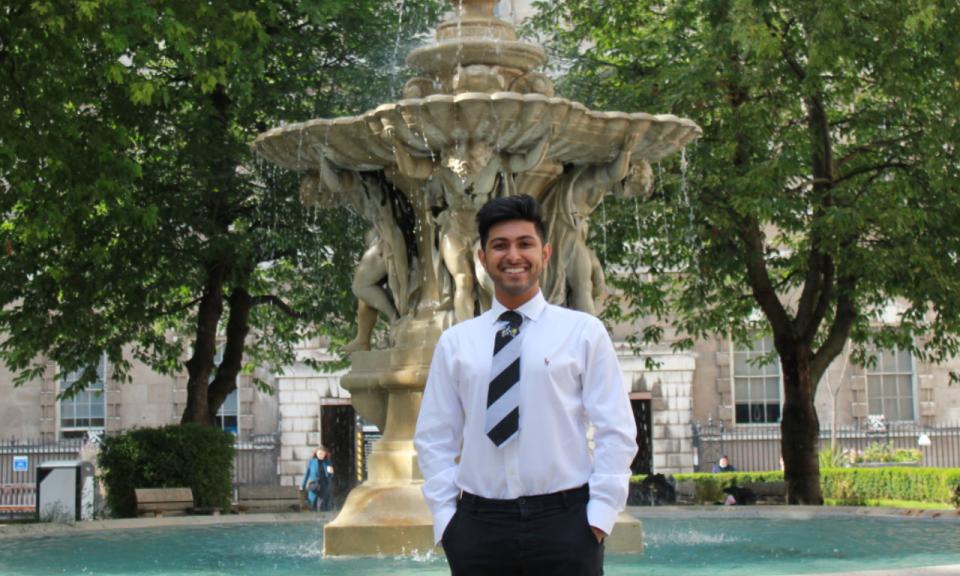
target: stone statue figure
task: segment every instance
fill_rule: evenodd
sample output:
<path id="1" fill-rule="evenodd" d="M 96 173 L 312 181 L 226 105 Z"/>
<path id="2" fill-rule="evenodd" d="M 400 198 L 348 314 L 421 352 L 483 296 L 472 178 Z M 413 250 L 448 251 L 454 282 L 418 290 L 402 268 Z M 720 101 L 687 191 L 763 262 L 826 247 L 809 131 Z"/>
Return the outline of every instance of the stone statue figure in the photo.
<path id="1" fill-rule="evenodd" d="M 599 306 L 605 293 L 605 279 L 599 260 L 593 250 L 588 247 L 589 217 L 600 204 L 607 193 L 613 190 L 621 194 L 633 194 L 641 183 L 623 183 L 629 173 L 639 177 L 649 172 L 649 165 L 644 172 L 644 162 L 638 163 L 632 172 L 630 165 L 631 151 L 639 141 L 639 134 L 629 134 L 616 157 L 609 164 L 595 165 L 565 165 L 563 173 L 545 192 L 541 201 L 548 230 L 548 239 L 553 247 L 553 254 L 544 275 L 544 294 L 550 302 L 594 314 Z"/>
<path id="2" fill-rule="evenodd" d="M 391 197 L 394 192 L 382 174 L 337 170 L 324 160 L 319 171 L 308 173 L 301 185 L 301 197 L 317 199 L 318 203 L 326 205 L 340 205 L 345 204 L 356 211 L 372 225 L 365 235 L 366 248 L 354 273 L 351 289 L 358 300 L 356 337 L 343 347 L 343 351 L 369 350 L 372 334 L 379 314 L 383 314 L 391 323 L 397 321 L 406 308 L 409 291 L 409 266 L 406 240 L 395 214 L 395 207 Z"/>
<path id="3" fill-rule="evenodd" d="M 481 310 L 489 308 L 492 297 L 492 283 L 480 273 L 482 269 L 475 260 L 480 241 L 475 219 L 477 211 L 493 196 L 515 194 L 514 174 L 531 170 L 540 164 L 548 150 L 551 133 L 545 136 L 524 153 L 509 153 L 495 150 L 489 143 L 481 141 L 458 141 L 442 151 L 439 164 L 431 158 L 413 156 L 404 144 L 395 141 L 398 168 L 409 177 L 433 180 L 425 189 L 439 191 L 429 195 L 437 212 L 436 221 L 439 226 L 438 240 L 442 262 L 453 281 L 453 306 L 455 323 L 475 317 L 475 301 L 480 300 Z"/>

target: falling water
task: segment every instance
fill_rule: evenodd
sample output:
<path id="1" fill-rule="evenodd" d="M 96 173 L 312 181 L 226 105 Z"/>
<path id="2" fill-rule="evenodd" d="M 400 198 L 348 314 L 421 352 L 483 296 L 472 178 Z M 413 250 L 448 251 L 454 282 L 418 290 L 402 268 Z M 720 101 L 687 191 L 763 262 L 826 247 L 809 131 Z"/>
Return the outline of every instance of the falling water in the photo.
<path id="1" fill-rule="evenodd" d="M 602 223 L 601 223 L 603 235 L 602 249 L 603 253 L 603 261 L 606 262 L 608 261 L 607 254 L 607 219 L 605 206 L 606 206 L 605 202 L 601 202 Z"/>
<path id="2" fill-rule="evenodd" d="M 456 32 L 457 44 L 457 50 L 454 63 L 459 70 L 461 68 L 463 59 L 462 24 L 465 9 L 463 3 L 459 3 L 457 7 Z"/>
<path id="3" fill-rule="evenodd" d="M 636 228 L 637 238 L 638 242 L 642 240 L 642 234 L 640 218 L 640 212 L 639 199 L 637 194 L 633 194 L 634 212 L 634 220 Z"/>
<path id="4" fill-rule="evenodd" d="M 396 87 L 402 87 L 401 77 L 405 67 L 400 52 L 401 41 L 404 27 L 405 0 L 400 0 L 397 7 L 398 15 L 397 28 L 395 38 L 393 54 L 389 62 L 390 73 L 392 80 L 391 84 Z"/>
<path id="5" fill-rule="evenodd" d="M 392 58 L 393 67 L 395 75 L 399 70 L 400 66 L 399 61 L 399 52 L 403 27 L 403 19 L 405 7 L 405 0 L 400 0 L 398 11 L 398 18 L 397 31 L 395 41 L 394 52 Z"/>
<path id="6" fill-rule="evenodd" d="M 689 165 L 686 154 L 686 149 L 682 147 L 680 160 L 681 176 L 681 197 L 686 206 L 687 211 L 686 242 L 689 248 L 690 267 L 695 271 L 694 278 L 699 280 L 703 278 L 699 273 L 699 244 L 697 240 L 698 235 L 696 230 L 695 223 L 694 207 L 690 197 L 690 193 L 688 177 Z"/>
<path id="7" fill-rule="evenodd" d="M 660 195 L 662 204 L 663 228 L 663 236 L 665 243 L 666 241 L 665 251 L 669 250 L 670 243 L 669 228 L 667 210 L 668 204 L 664 182 L 662 163 L 658 161 L 657 164 L 657 185 Z"/>
<path id="8" fill-rule="evenodd" d="M 687 161 L 685 148 L 681 148 L 681 157 L 680 161 L 681 175 L 681 197 L 687 209 L 688 215 L 688 228 L 687 232 L 691 235 L 691 241 L 695 235 L 693 207 L 689 197 L 688 174 L 688 170 L 689 166 Z"/>

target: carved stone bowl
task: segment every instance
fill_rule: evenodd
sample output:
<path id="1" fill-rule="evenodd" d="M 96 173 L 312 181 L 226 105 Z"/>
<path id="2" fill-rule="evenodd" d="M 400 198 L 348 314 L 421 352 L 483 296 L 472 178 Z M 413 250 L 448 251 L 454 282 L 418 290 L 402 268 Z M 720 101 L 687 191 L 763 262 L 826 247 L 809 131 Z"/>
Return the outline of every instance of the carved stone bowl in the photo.
<path id="1" fill-rule="evenodd" d="M 694 122 L 671 115 L 653 115 L 645 113 L 595 112 L 578 103 L 563 98 L 509 92 L 438 95 L 386 104 L 359 116 L 333 119 L 317 119 L 276 128 L 260 135 L 253 143 L 254 150 L 267 160 L 282 167 L 302 171 L 317 167 L 323 157 L 343 169 L 366 171 L 384 169 L 394 164 L 394 149 L 397 142 L 405 144 L 413 155 L 433 156 L 457 142 L 482 141 L 506 153 L 523 153 L 544 137 L 551 137 L 547 159 L 564 163 L 587 164 L 609 162 L 620 149 L 627 135 L 636 132 L 642 134 L 632 152 L 633 157 L 654 162 L 677 151 L 701 135 L 701 130 Z"/>

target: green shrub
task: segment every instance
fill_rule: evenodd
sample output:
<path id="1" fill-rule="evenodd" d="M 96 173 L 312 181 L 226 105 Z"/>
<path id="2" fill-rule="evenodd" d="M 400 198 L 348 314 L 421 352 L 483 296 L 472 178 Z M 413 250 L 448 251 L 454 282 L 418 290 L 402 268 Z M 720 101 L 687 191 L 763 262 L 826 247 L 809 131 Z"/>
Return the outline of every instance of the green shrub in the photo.
<path id="1" fill-rule="evenodd" d="M 818 452 L 819 465 L 820 469 L 833 468 L 840 467 L 849 462 L 849 455 L 842 450 L 835 453 L 832 448 L 825 448 Z"/>
<path id="2" fill-rule="evenodd" d="M 192 489 L 195 506 L 225 508 L 229 507 L 232 488 L 232 467 L 234 455 L 234 436 L 217 428 L 192 424 L 185 424 L 153 428 L 136 429 L 103 439 L 99 460 L 102 478 L 106 487 L 108 504 L 115 517 L 136 517 L 135 488 L 147 488 L 188 487 Z"/>
<path id="3" fill-rule="evenodd" d="M 856 462 L 905 463 L 921 462 L 923 457 L 922 452 L 916 449 L 895 449 L 887 443 L 872 442 L 862 452 L 856 455 Z"/>
<path id="4" fill-rule="evenodd" d="M 888 467 L 884 468 L 821 468 L 821 488 L 825 500 L 842 505 L 870 505 L 877 502 L 901 501 L 960 506 L 960 469 L 904 467 Z M 673 475 L 677 483 L 692 482 L 694 487 L 694 501 L 698 503 L 708 503 L 724 501 L 723 489 L 729 486 L 762 483 L 783 482 L 783 472 L 774 471 L 769 472 L 699 473 Z M 643 475 L 631 477 L 631 482 L 641 482 Z"/>
<path id="5" fill-rule="evenodd" d="M 845 504 L 860 505 L 869 500 L 898 500 L 948 504 L 951 500 L 954 488 L 960 481 L 960 469 L 922 468 L 906 468 L 888 467 L 886 468 L 840 468 L 821 471 L 821 488 L 825 498 L 834 499 Z"/>
<path id="6" fill-rule="evenodd" d="M 694 501 L 698 503 L 709 503 L 723 501 L 726 495 L 722 490 L 727 487 L 752 483 L 783 482 L 783 473 L 778 471 L 770 472 L 744 472 L 676 474 L 674 478 L 678 483 L 689 481 L 694 483 Z"/>

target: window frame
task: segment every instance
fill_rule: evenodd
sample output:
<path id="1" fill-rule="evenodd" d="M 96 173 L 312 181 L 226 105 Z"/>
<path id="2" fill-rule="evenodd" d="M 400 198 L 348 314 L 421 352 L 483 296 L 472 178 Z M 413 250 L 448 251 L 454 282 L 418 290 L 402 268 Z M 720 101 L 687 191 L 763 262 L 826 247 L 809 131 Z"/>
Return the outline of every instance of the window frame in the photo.
<path id="1" fill-rule="evenodd" d="M 240 435 L 240 423 L 239 376 L 235 380 L 235 388 L 224 400 L 215 416 L 215 424 L 220 429 L 231 433 L 238 438 Z M 215 370 L 211 374 L 208 382 L 208 386 L 214 381 L 216 373 L 223 359 L 225 344 L 217 347 L 214 359 Z M 226 422 L 231 418 L 233 419 L 233 426 L 229 427 Z"/>
<path id="2" fill-rule="evenodd" d="M 82 437 L 91 432 L 104 433 L 107 421 L 107 386 L 108 382 L 107 373 L 108 364 L 105 352 L 103 353 L 98 364 L 98 380 L 91 384 L 71 398 L 67 399 L 57 399 L 56 407 L 57 437 L 62 438 Z M 79 378 L 78 371 L 66 373 L 58 368 L 57 381 L 58 394 Z M 97 399 L 102 405 L 102 416 L 95 418 L 90 414 L 90 408 L 95 404 L 92 399 Z M 64 425 L 65 417 L 65 403 L 74 410 L 73 424 L 69 426 Z M 85 408 L 86 413 L 83 418 L 76 417 L 76 409 L 81 406 Z M 86 420 L 86 425 L 78 425 L 76 421 Z M 96 419 L 101 421 L 99 425 L 95 424 Z"/>
<path id="3" fill-rule="evenodd" d="M 749 347 L 742 347 L 730 338 L 730 380 L 733 415 L 733 422 L 735 426 L 750 426 L 754 427 L 779 425 L 782 420 L 783 415 L 782 411 L 784 394 L 782 369 L 778 360 L 762 365 L 749 364 L 751 359 L 760 356 L 764 356 L 775 350 L 772 336 L 766 335 L 753 339 Z M 738 363 L 737 359 L 738 355 L 746 355 L 746 365 L 752 370 L 760 370 L 766 366 L 776 366 L 777 390 L 776 406 L 777 418 L 773 421 L 766 420 L 767 411 L 772 404 L 772 399 L 768 398 L 765 391 L 762 399 L 754 400 L 752 392 L 754 386 L 758 385 L 766 388 L 766 380 L 773 375 L 767 372 L 751 372 L 738 378 L 747 380 L 748 401 L 744 402 L 738 402 L 737 386 L 738 374 L 737 367 Z M 754 406 L 764 406 L 764 421 L 741 421 L 738 417 L 738 404 L 745 404 L 752 413 Z M 758 342 L 765 344 L 758 353 Z"/>
<path id="4" fill-rule="evenodd" d="M 868 415 L 882 414 L 887 423 L 917 423 L 919 414 L 916 360 L 911 350 L 902 350 L 899 346 L 895 346 L 891 349 L 873 348 L 868 353 L 876 358 L 875 366 L 864 366 L 864 398 Z M 903 376 L 909 376 L 910 392 L 910 398 L 908 403 L 911 413 L 911 419 L 893 418 L 887 412 L 887 401 L 897 401 L 899 413 L 903 396 L 899 392 L 899 386 L 895 384 L 896 394 L 891 396 L 883 392 L 885 378 L 893 378 L 896 383 Z M 880 396 L 881 412 L 877 413 L 871 408 L 872 392 L 872 378 L 880 378 Z M 890 371 L 883 364 L 883 355 L 887 352 L 893 352 L 893 360 L 896 370 Z M 909 372 L 899 371 L 900 354 L 906 354 L 909 364 Z"/>

